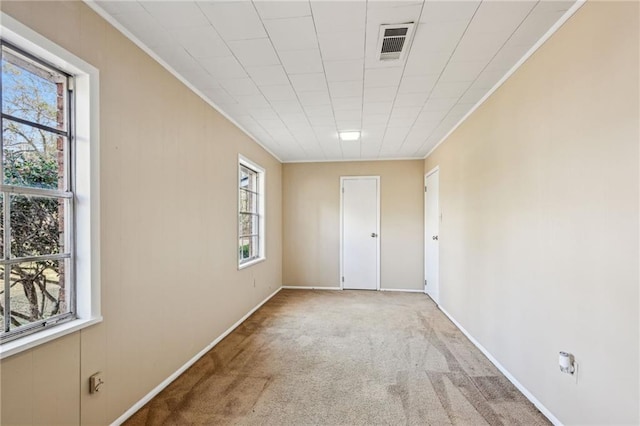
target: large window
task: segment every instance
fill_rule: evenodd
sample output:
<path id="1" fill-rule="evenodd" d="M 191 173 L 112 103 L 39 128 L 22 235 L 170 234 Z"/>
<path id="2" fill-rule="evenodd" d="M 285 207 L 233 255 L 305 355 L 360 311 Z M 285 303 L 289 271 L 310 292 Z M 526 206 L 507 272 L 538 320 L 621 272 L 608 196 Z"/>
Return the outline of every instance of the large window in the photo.
<path id="1" fill-rule="evenodd" d="M 73 317 L 75 310 L 73 281 L 73 189 L 70 177 L 73 96 L 71 76 L 2 42 L 1 55 L 1 104 L 2 134 L 0 141 L 2 152 L 0 194 L 2 259 L 0 263 L 0 273 L 3 283 L 0 304 L 0 327 L 3 340 Z"/>
<path id="2" fill-rule="evenodd" d="M 6 357 L 101 321 L 100 310 L 99 225 L 99 133 L 98 70 L 78 57 L 51 42 L 6 14 L 0 12 L 0 118 L 2 129 L 0 140 L 0 319 L 0 358 Z"/>
<path id="3" fill-rule="evenodd" d="M 244 158 L 240 158 L 239 165 L 239 207 L 238 220 L 239 224 L 238 245 L 238 257 L 240 267 L 247 266 L 264 258 L 264 169 Z"/>

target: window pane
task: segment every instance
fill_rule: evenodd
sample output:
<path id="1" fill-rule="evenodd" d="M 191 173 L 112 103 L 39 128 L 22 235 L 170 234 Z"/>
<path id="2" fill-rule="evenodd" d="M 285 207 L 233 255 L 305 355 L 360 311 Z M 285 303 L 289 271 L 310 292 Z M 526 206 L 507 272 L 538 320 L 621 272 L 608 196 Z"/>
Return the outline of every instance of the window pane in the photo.
<path id="1" fill-rule="evenodd" d="M 11 266 L 11 288 L 10 297 L 11 319 L 10 330 L 36 321 L 46 319 L 52 316 L 69 312 L 68 306 L 70 306 L 65 274 L 65 260 L 58 261 L 42 261 L 16 264 Z"/>
<path id="2" fill-rule="evenodd" d="M 3 147 L 4 183 L 11 185 L 64 190 L 66 185 L 64 179 L 66 138 L 42 130 L 5 119 L 3 123 Z"/>
<path id="3" fill-rule="evenodd" d="M 252 193 L 241 189 L 240 192 L 240 212 L 257 213 L 257 194 Z"/>
<path id="4" fill-rule="evenodd" d="M 239 257 L 241 261 L 250 258 L 251 254 L 251 249 L 250 238 L 240 238 L 239 241 Z"/>
<path id="5" fill-rule="evenodd" d="M 63 74 L 56 72 L 18 54 L 12 53 L 3 47 L 2 58 L 2 112 L 23 119 L 57 129 L 65 130 L 66 83 L 67 79 Z"/>
<path id="6" fill-rule="evenodd" d="M 240 214 L 239 218 L 240 226 L 239 232 L 239 236 L 248 236 L 257 233 L 256 224 L 257 220 L 255 216 L 248 214 Z"/>
<path id="7" fill-rule="evenodd" d="M 62 199 L 28 196 L 15 196 L 11 197 L 11 258 L 56 254 L 64 252 L 65 215 L 66 201 Z"/>
<path id="8" fill-rule="evenodd" d="M 0 265 L 0 308 L 1 306 L 0 313 L 0 333 L 1 333 L 5 332 L 4 311 L 5 306 L 4 305 L 4 265 Z"/>
<path id="9" fill-rule="evenodd" d="M 0 193 L 0 258 L 4 259 L 4 194 Z"/>
<path id="10" fill-rule="evenodd" d="M 247 189 L 256 192 L 257 190 L 257 173 L 254 171 L 243 166 L 240 166 L 240 188 Z"/>
<path id="11" fill-rule="evenodd" d="M 259 256 L 259 251 L 258 236 L 254 236 L 253 238 L 252 236 L 252 258 L 258 258 Z"/>

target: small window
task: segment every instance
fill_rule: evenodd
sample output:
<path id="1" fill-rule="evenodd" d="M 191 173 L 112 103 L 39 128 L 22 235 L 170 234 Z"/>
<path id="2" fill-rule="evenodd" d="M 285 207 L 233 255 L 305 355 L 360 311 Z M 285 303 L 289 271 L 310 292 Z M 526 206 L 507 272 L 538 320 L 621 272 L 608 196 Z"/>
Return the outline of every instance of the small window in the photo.
<path id="1" fill-rule="evenodd" d="M 238 235 L 238 258 L 240 267 L 246 266 L 260 260 L 264 259 L 264 180 L 265 173 L 264 169 L 246 159 L 241 158 L 239 162 L 239 191 L 238 198 L 239 202 L 238 213 L 239 232 Z"/>
<path id="2" fill-rule="evenodd" d="M 69 164 L 71 160 L 73 131 L 70 118 L 72 113 L 73 99 L 71 89 L 73 77 L 2 42 L 1 53 L 1 106 L 2 134 L 0 141 L 2 160 L 0 164 L 0 217 L 2 258 L 0 264 L 3 297 L 0 301 L 0 319 L 1 337 L 3 341 L 31 332 L 61 321 L 75 317 L 73 266 L 74 258 L 72 237 L 74 226 L 72 213 L 74 196 Z"/>

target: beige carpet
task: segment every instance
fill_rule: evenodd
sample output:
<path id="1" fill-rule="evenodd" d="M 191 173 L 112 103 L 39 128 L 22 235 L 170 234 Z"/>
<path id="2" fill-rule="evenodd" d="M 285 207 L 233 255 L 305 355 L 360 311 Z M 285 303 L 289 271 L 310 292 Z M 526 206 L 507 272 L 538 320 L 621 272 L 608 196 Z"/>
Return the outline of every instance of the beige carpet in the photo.
<path id="1" fill-rule="evenodd" d="M 418 293 L 283 290 L 130 419 L 126 425 L 227 425 L 347 425 L 382 424 L 439 425 L 458 424 L 479 425 L 550 424 L 536 409 L 461 333 L 437 308 L 427 296 Z"/>

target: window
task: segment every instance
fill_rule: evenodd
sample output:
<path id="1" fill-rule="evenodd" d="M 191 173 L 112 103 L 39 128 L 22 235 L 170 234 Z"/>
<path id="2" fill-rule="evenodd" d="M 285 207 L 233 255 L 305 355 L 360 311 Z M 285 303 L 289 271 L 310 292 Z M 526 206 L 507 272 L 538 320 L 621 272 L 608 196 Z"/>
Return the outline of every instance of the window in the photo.
<path id="1" fill-rule="evenodd" d="M 264 169 L 246 159 L 241 157 L 239 163 L 239 191 L 238 198 L 239 202 L 238 217 L 239 228 L 238 241 L 238 252 L 239 266 L 244 267 L 264 259 L 264 178 L 265 174 Z"/>
<path id="2" fill-rule="evenodd" d="M 98 152 L 98 73 L 95 68 L 4 14 L 0 14 L 0 64 L 0 117 L 2 128 L 0 147 L 2 158 L 0 162 L 0 357 L 5 357 L 100 321 L 99 291 Z"/>

